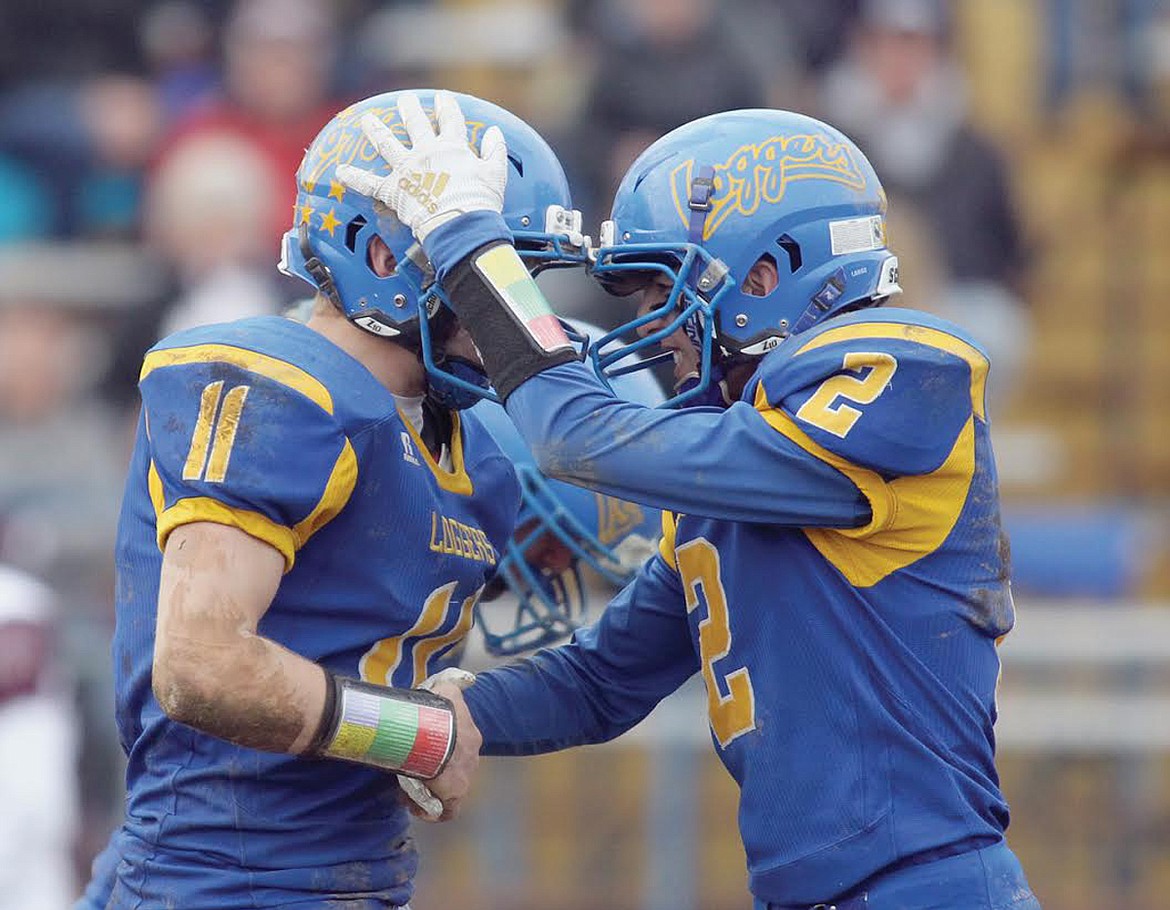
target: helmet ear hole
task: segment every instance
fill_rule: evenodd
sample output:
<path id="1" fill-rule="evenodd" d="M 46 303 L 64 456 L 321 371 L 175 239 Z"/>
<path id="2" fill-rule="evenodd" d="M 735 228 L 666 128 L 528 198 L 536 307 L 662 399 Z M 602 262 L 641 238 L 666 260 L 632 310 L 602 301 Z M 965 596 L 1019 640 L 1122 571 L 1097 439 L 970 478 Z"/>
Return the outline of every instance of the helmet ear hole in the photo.
<path id="1" fill-rule="evenodd" d="M 368 223 L 363 215 L 357 215 L 346 225 L 345 240 L 345 244 L 348 250 L 352 253 L 356 251 L 357 238 L 359 231 Z"/>
<path id="2" fill-rule="evenodd" d="M 395 254 L 380 236 L 374 233 L 367 245 L 366 256 L 367 265 L 375 275 L 381 278 L 397 276 L 397 260 Z"/>
<path id="3" fill-rule="evenodd" d="M 798 242 L 788 234 L 784 234 L 778 238 L 777 243 L 787 254 L 788 256 L 791 273 L 795 273 L 802 267 L 803 259 L 800 246 Z"/>
<path id="4" fill-rule="evenodd" d="M 749 271 L 742 284 L 741 289 L 743 293 L 753 297 L 765 297 L 772 293 L 779 284 L 779 268 L 775 258 L 769 254 L 765 253 L 758 258 Z"/>

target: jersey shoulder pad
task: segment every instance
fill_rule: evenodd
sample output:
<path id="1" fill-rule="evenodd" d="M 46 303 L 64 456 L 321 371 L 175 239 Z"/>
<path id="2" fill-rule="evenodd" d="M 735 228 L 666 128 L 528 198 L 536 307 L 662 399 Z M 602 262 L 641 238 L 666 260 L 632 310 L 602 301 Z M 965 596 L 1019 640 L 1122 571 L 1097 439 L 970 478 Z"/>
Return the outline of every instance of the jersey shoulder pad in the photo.
<path id="1" fill-rule="evenodd" d="M 278 548 L 291 568 L 295 552 L 346 503 L 356 483 L 358 466 L 355 451 L 335 415 L 332 392 L 323 381 L 285 358 L 187 333 L 156 346 L 145 358 L 139 382 L 150 450 L 150 492 L 157 514 L 160 547 L 174 527 L 190 522 L 207 520 L 236 526 Z"/>
<path id="2" fill-rule="evenodd" d="M 930 473 L 947 459 L 969 419 L 985 420 L 984 395 L 988 365 L 987 355 L 957 327 L 923 313 L 897 309 L 853 312 L 791 338 L 764 360 L 749 389 L 752 403 L 766 415 L 772 410 L 815 444 L 844 459 L 887 476 Z"/>

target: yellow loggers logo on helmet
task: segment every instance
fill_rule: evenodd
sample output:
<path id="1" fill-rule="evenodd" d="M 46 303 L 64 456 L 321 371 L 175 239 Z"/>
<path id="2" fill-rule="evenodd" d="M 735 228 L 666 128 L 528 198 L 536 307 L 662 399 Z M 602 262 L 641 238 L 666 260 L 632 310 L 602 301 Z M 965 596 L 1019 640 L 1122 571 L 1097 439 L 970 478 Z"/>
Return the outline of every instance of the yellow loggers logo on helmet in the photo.
<path id="1" fill-rule="evenodd" d="M 444 192 L 449 180 L 449 174 L 445 172 L 437 173 L 428 171 L 424 173 L 414 172 L 403 175 L 398 182 L 398 186 L 417 201 L 428 213 L 435 214 L 438 208 L 436 200 Z"/>
<path id="2" fill-rule="evenodd" d="M 736 213 L 746 217 L 754 214 L 762 203 L 777 203 L 782 199 L 790 181 L 815 179 L 828 180 L 861 191 L 866 187 L 866 176 L 854 160 L 848 145 L 825 135 L 806 134 L 791 136 L 774 136 L 758 144 L 748 144 L 739 148 L 723 163 L 714 165 L 714 191 L 711 201 L 712 207 L 704 225 L 703 240 L 710 239 L 729 216 Z M 692 158 L 677 166 L 670 175 L 674 204 L 683 225 L 688 225 L 690 218 L 688 202 L 695 163 Z"/>
<path id="3" fill-rule="evenodd" d="M 375 148 L 365 137 L 360 128 L 360 117 L 365 113 L 370 113 L 385 122 L 397 139 L 405 144 L 409 144 L 409 137 L 395 106 L 364 108 L 358 104 L 338 114 L 329 129 L 321 134 L 311 147 L 301 168 L 302 185 L 309 192 L 329 169 L 341 164 L 348 164 L 368 168 L 383 174 L 387 172 L 385 163 Z M 487 127 L 485 122 L 468 120 L 467 125 L 469 146 L 478 151 L 481 138 Z M 428 116 L 433 112 L 427 109 Z"/>

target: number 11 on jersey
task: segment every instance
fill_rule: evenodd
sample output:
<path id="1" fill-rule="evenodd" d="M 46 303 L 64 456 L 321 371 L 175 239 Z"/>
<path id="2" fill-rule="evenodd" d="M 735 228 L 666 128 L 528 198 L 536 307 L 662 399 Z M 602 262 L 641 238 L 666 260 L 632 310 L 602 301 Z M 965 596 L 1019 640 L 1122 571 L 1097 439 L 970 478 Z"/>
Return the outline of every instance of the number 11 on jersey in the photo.
<path id="1" fill-rule="evenodd" d="M 698 625 L 701 667 L 708 698 L 708 708 L 711 727 L 721 746 L 725 748 L 737 737 L 755 728 L 754 694 L 748 668 L 742 667 L 718 678 L 713 665 L 730 652 L 732 642 L 727 599 L 721 578 L 719 554 L 715 547 L 704 538 L 695 538 L 676 549 L 677 565 L 684 588 L 685 602 L 688 614 L 698 606 L 700 589 L 706 602 L 708 617 Z M 727 689 L 726 696 L 720 687 L 720 680 Z"/>

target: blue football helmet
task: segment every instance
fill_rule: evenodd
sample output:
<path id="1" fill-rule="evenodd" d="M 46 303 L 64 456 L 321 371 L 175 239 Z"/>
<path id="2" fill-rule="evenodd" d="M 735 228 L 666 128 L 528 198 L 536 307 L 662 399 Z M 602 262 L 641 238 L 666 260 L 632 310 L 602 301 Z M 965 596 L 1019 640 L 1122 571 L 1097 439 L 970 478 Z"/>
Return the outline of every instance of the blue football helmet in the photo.
<path id="1" fill-rule="evenodd" d="M 476 621 L 490 655 L 507 656 L 548 645 L 570 634 L 582 621 L 588 603 L 584 566 L 616 589 L 626 583 L 655 551 L 661 528 L 660 511 L 547 478 L 538 469 L 532 455 L 503 407 L 493 401 L 481 401 L 471 409 L 512 462 L 521 487 L 522 503 L 515 532 L 501 554 L 497 573 L 477 608 Z M 651 374 L 642 373 L 617 380 L 615 392 L 625 399 L 650 407 L 659 405 L 664 396 Z M 588 334 L 601 331 L 578 325 L 578 331 Z M 502 593 L 510 590 L 514 603 Z"/>
<path id="2" fill-rule="evenodd" d="M 698 119 L 663 136 L 637 158 L 618 187 L 610 220 L 603 224 L 592 273 L 612 294 L 629 294 L 656 272 L 668 276 L 673 287 L 665 303 L 600 338 L 591 353 L 598 373 L 607 380 L 665 359 L 668 354 L 630 362 L 682 327 L 701 358 L 699 381 L 667 400 L 668 407 L 710 401 L 709 390 L 728 364 L 762 356 L 788 337 L 848 308 L 872 304 L 900 291 L 897 259 L 886 246 L 885 193 L 869 161 L 849 138 L 829 125 L 798 113 L 761 109 L 724 112 Z M 743 288 L 748 271 L 765 256 L 776 264 L 780 283 L 765 296 L 755 296 Z M 667 324 L 643 338 L 632 340 L 635 330 L 659 319 Z"/>
<path id="3" fill-rule="evenodd" d="M 360 119 L 368 112 L 380 117 L 404 143 L 409 141 L 397 111 L 398 91 L 372 96 L 341 111 L 324 127 L 307 150 L 297 174 L 298 191 L 293 226 L 284 237 L 279 270 L 303 279 L 331 300 L 356 326 L 417 350 L 427 370 L 431 391 L 447 407 L 466 407 L 483 397 L 492 397 L 485 375 L 476 366 L 444 356 L 443 349 L 455 319 L 437 287 L 432 267 L 409 230 L 383 205 L 346 187 L 336 179 L 336 166 L 350 163 L 383 176 L 391 169 L 361 132 Z M 468 124 L 469 141 L 477 149 L 484 130 L 499 125 L 507 142 L 509 169 L 503 213 L 521 255 L 534 273 L 544 268 L 585 263 L 588 243 L 581 233 L 581 214 L 573 208 L 567 181 L 555 153 L 532 127 L 503 108 L 472 96 L 456 94 Z M 396 258 L 396 270 L 381 278 L 372 269 L 367 249 L 375 236 L 381 237 Z M 415 90 L 425 110 L 433 111 L 434 90 Z"/>

